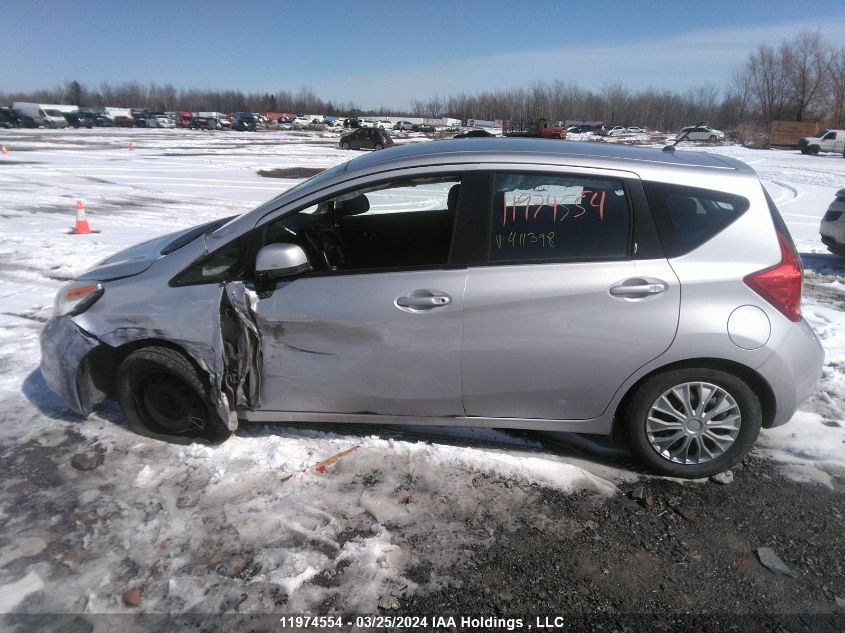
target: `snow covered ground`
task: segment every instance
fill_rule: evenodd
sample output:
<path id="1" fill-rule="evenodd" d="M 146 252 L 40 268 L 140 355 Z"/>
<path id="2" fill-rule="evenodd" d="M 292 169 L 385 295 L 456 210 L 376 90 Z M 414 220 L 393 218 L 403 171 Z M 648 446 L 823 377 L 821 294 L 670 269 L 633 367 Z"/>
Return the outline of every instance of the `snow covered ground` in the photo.
<path id="1" fill-rule="evenodd" d="M 438 551 L 416 551 L 417 536 L 438 532 L 444 545 L 489 539 L 488 518 L 507 523 L 503 511 L 532 505 L 535 485 L 611 496 L 619 483 L 641 476 L 623 454 L 579 438 L 482 430 L 322 428 L 281 425 L 248 426 L 220 447 L 166 445 L 130 434 L 116 406 L 107 404 L 83 422 L 47 389 L 38 371 L 38 333 L 60 285 L 108 254 L 136 242 L 211 219 L 246 211 L 300 181 L 259 176 L 259 169 L 330 167 L 358 155 L 336 149 L 337 135 L 304 132 L 236 133 L 108 129 L 3 131 L 0 141 L 9 151 L 0 158 L 0 457 L 8 469 L 0 496 L 0 611 L 117 613 L 129 611 L 120 594 L 133 586 L 143 587 L 143 609 L 153 612 L 307 610 L 333 605 L 350 612 L 373 611 L 380 597 L 416 587 L 407 569 L 438 556 Z M 778 204 L 805 259 L 810 278 L 803 312 L 824 344 L 828 358 L 816 395 L 786 427 L 763 432 L 756 451 L 780 461 L 792 477 L 832 486 L 845 475 L 845 264 L 827 252 L 818 240 L 818 223 L 837 189 L 845 184 L 845 161 L 839 156 L 802 156 L 798 152 L 753 150 L 730 146 L 703 149 L 736 157 L 755 168 Z M 40 455 L 49 462 L 42 479 L 34 483 L 19 476 L 22 461 Z M 83 200 L 95 235 L 71 236 L 77 198 Z M 79 446 L 93 448 L 98 466 L 92 471 L 77 470 L 68 461 Z M 20 490 L 31 490 L 22 504 Z"/>

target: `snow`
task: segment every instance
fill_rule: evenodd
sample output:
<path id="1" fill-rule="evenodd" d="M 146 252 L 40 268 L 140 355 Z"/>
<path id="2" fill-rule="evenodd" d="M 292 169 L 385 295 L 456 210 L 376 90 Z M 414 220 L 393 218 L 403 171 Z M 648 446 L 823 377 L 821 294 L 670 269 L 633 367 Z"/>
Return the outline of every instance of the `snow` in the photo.
<path id="1" fill-rule="evenodd" d="M 548 521 L 530 508 L 535 485 L 612 496 L 618 483 L 639 477 L 612 457 L 617 453 L 587 439 L 475 429 L 383 428 L 331 426 L 247 425 L 222 446 L 174 446 L 130 434 L 116 405 L 107 404 L 83 422 L 47 389 L 38 371 L 38 334 L 61 284 L 114 251 L 155 236 L 215 218 L 244 212 L 300 181 L 260 177 L 257 170 L 294 167 L 327 168 L 358 155 L 336 149 L 337 135 L 309 132 L 226 133 L 110 129 L 104 130 L 4 131 L 2 139 L 10 154 L 0 157 L 0 383 L 0 441 L 4 452 L 26 443 L 57 450 L 72 430 L 104 452 L 104 463 L 89 474 L 58 463 L 59 489 L 80 523 L 67 538 L 74 552 L 62 559 L 69 572 L 53 582 L 47 562 L 34 562 L 18 574 L 22 562 L 38 556 L 61 517 L 45 518 L 44 532 L 34 531 L 1 496 L 0 611 L 127 613 L 119 594 L 129 586 L 142 585 L 145 612 L 226 612 L 246 594 L 256 610 L 278 608 L 291 612 L 315 609 L 329 599 L 342 599 L 345 612 L 372 612 L 380 596 L 415 589 L 405 570 L 420 559 L 437 560 L 440 551 L 417 552 L 410 546 L 416 534 L 439 533 L 445 552 L 456 544 L 489 540 L 485 516 L 507 525 L 515 508 L 528 507 L 521 520 Z M 845 315 L 842 311 L 843 266 L 818 242 L 818 222 L 845 179 L 843 158 L 725 146 L 698 148 L 739 158 L 754 167 L 777 202 L 810 268 L 826 276 L 819 287 L 841 295 L 834 302 L 807 295 L 803 312 L 825 347 L 827 359 L 817 392 L 787 426 L 762 432 L 756 452 L 777 460 L 791 478 L 830 485 L 845 473 Z M 69 236 L 77 199 L 83 199 L 95 235 Z M 313 465 L 352 447 L 357 447 L 320 472 Z M 278 588 L 277 602 L 258 590 L 269 583 Z M 139 571 L 125 570 L 126 559 L 136 562 Z M 423 137 L 408 135 L 407 142 L 423 142 Z M 22 483 L 11 476 L 4 485 Z"/>

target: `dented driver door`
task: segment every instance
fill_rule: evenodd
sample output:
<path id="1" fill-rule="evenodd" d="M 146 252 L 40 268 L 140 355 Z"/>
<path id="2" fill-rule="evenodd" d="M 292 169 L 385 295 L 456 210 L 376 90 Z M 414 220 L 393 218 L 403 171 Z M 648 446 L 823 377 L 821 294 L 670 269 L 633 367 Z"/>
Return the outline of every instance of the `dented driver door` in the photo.
<path id="1" fill-rule="evenodd" d="M 263 352 L 260 410 L 246 416 L 251 419 L 274 418 L 309 419 L 308 413 L 454 417 L 463 415 L 460 378 L 460 341 L 467 270 L 438 269 L 303 277 L 278 284 L 271 297 L 257 301 L 256 316 Z M 262 412 L 285 412 L 287 416 L 261 416 Z"/>

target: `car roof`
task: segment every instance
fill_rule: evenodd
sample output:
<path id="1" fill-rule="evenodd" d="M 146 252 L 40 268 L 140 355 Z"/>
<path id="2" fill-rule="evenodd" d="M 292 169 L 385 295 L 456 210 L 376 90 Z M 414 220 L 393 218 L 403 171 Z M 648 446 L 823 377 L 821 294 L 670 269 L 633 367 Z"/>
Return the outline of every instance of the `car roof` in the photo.
<path id="1" fill-rule="evenodd" d="M 482 139 L 464 138 L 451 140 L 408 144 L 359 157 L 350 161 L 343 173 L 344 178 L 361 173 L 375 171 L 388 164 L 394 164 L 398 167 L 406 167 L 452 163 L 482 162 L 491 163 L 529 163 L 589 166 L 609 169 L 630 170 L 634 162 L 644 166 L 730 170 L 753 173 L 750 167 L 739 161 L 729 157 L 695 151 L 663 151 L 657 148 L 646 148 L 614 143 L 586 143 L 553 139 L 519 138 L 488 138 Z"/>

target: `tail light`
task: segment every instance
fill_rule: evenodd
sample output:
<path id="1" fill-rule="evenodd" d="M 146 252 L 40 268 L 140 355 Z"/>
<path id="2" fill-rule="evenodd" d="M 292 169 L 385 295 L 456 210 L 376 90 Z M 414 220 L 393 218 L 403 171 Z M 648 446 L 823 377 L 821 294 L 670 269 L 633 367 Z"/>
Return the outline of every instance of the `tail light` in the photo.
<path id="1" fill-rule="evenodd" d="M 801 320 L 801 302 L 803 278 L 803 266 L 800 258 L 794 246 L 786 236 L 779 232 L 777 234 L 782 256 L 781 262 L 774 266 L 748 275 L 743 279 L 746 284 L 775 307 L 792 321 L 796 322 Z"/>

